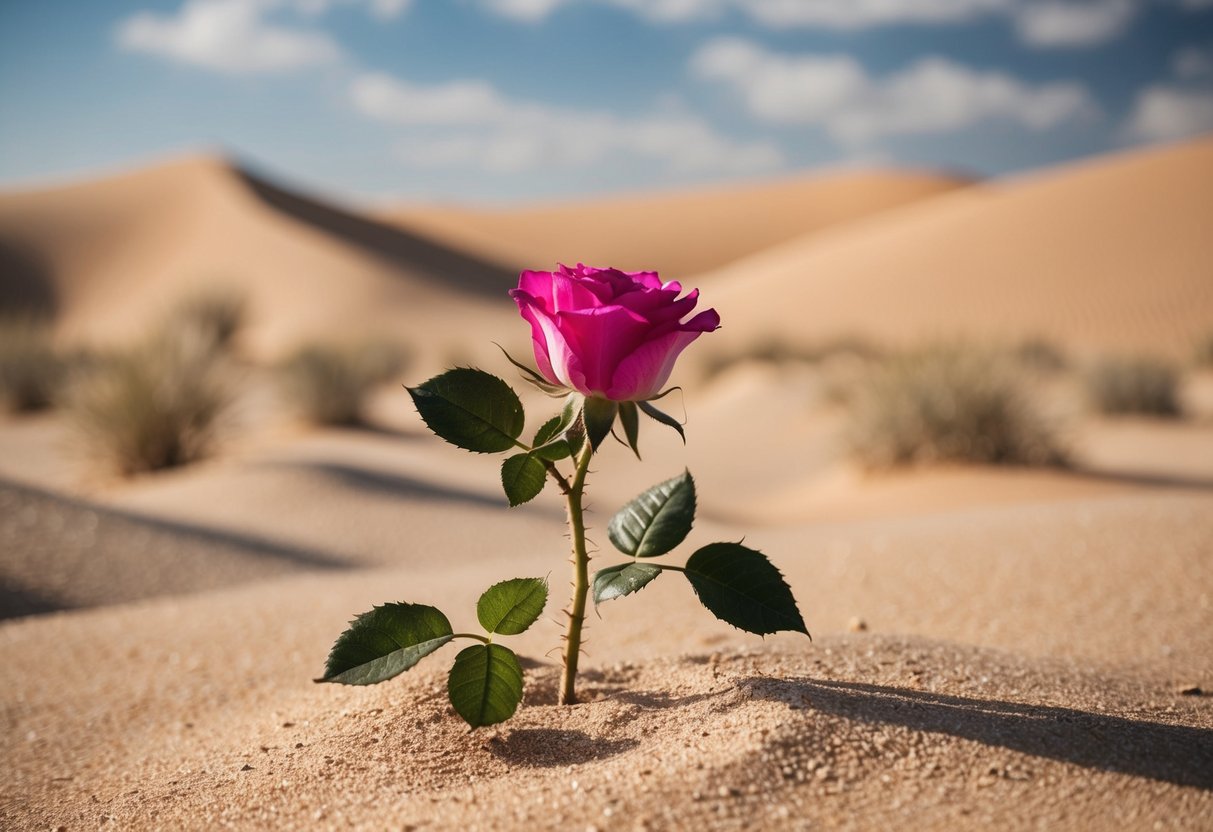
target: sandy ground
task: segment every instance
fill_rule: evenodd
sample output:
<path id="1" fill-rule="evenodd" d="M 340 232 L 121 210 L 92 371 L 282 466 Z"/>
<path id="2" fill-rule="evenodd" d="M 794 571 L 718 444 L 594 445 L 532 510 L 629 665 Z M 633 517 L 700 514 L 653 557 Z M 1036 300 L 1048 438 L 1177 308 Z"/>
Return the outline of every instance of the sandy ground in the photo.
<path id="1" fill-rule="evenodd" d="M 605 519 L 633 494 L 688 467 L 699 485 L 700 516 L 678 559 L 708 541 L 742 539 L 771 556 L 793 588 L 814 640 L 783 634 L 759 640 L 710 618 L 675 572 L 591 615 L 578 706 L 556 706 L 557 656 L 568 569 L 560 497 L 551 489 L 523 508 L 508 510 L 496 481 L 496 460 L 455 451 L 426 433 L 398 386 L 376 396 L 366 430 L 311 430 L 289 421 L 257 372 L 248 376 L 240 430 L 199 466 L 124 482 L 98 476 L 81 462 L 63 419 L 53 414 L 0 420 L 0 754 L 0 829 L 942 829 L 1209 829 L 1213 810 L 1213 443 L 1208 378 L 1191 383 L 1194 419 L 1104 419 L 1072 406 L 1075 467 L 1064 471 L 956 467 L 875 475 L 852 468 L 838 442 L 846 414 L 825 401 L 823 369 L 742 363 L 711 379 L 690 359 L 678 379 L 689 391 L 668 408 L 687 419 L 688 443 L 647 422 L 641 434 L 642 463 L 611 443 L 596 461 L 589 491 L 591 538 L 605 546 Z M 413 383 L 459 348 L 502 376 L 510 373 L 488 342 L 520 327 L 481 255 L 418 237 L 409 244 L 372 221 L 279 191 L 214 162 L 190 160 L 99 183 L 0 198 L 0 240 L 11 257 L 17 239 L 50 279 L 62 336 L 116 337 L 115 298 L 100 288 L 120 272 L 148 315 L 231 235 L 231 257 L 260 257 L 247 358 L 272 356 L 301 336 L 395 322 L 436 343 L 407 372 Z M 872 270 L 945 232 L 978 247 L 1006 223 L 1054 204 L 1077 224 L 1130 182 L 1145 205 L 1165 190 L 1184 211 L 1204 204 L 1187 183 L 1200 180 L 1210 146 L 1198 143 L 930 197 L 775 248 L 724 269 L 705 278 L 729 313 L 718 339 L 803 333 L 798 315 L 745 299 L 801 290 L 811 315 L 825 315 L 812 294 L 866 237 Z M 541 621 L 511 643 L 526 659 L 526 703 L 512 722 L 469 733 L 445 699 L 449 647 L 390 683 L 357 689 L 311 683 L 350 616 L 390 599 L 432 603 L 470 630 L 479 592 L 501 578 L 548 575 L 554 594 Z M 1008 333 L 1035 337 L 1044 306 L 1003 303 L 999 292 L 1049 292 L 1076 349 L 1120 331 L 1125 350 L 1147 338 L 1178 355 L 1179 332 L 1195 332 L 1209 295 L 1191 271 L 1209 263 L 1209 243 L 1193 241 L 1185 214 L 1157 224 L 1156 270 L 1105 270 L 1106 293 L 1084 271 L 1104 261 L 1088 240 L 1049 261 L 1049 285 L 987 293 Z M 436 251 L 484 266 L 482 285 L 443 285 Z M 1121 307 L 1143 290 L 1167 300 L 1126 318 Z M 872 301 L 872 321 L 894 340 L 905 332 Z M 930 334 L 935 296 L 929 305 L 903 307 Z M 541 397 L 526 398 L 533 428 L 545 414 Z M 1103 304 L 1081 309 L 1066 299 L 1073 291 Z M 844 312 L 866 283 L 835 296 Z M 161 227 L 148 207 L 167 195 Z M 617 561 L 595 548 L 595 568 Z"/>

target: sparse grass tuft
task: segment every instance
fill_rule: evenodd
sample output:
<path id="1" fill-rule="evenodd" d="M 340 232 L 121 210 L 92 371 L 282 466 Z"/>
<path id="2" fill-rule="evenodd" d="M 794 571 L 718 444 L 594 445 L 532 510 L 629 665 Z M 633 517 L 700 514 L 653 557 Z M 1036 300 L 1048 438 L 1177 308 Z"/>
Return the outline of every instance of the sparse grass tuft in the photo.
<path id="1" fill-rule="evenodd" d="M 1031 338 L 1021 342 L 1014 350 L 1014 357 L 1024 366 L 1032 370 L 1045 373 L 1059 373 L 1068 369 L 1070 365 L 1068 357 L 1064 351 L 1054 343 L 1042 338 Z"/>
<path id="2" fill-rule="evenodd" d="M 355 346 L 328 344 L 314 344 L 302 347 L 281 366 L 281 377 L 285 394 L 299 414 L 315 425 L 353 425 L 362 423 L 366 398 L 375 387 L 391 380 L 400 373 L 406 363 L 406 352 L 397 345 L 379 341 Z"/>
<path id="3" fill-rule="evenodd" d="M 69 361 L 57 351 L 52 341 L 49 325 L 42 321 L 28 317 L 0 318 L 0 409 L 13 412 L 32 411 L 48 407 L 53 403 L 68 373 Z"/>
<path id="4" fill-rule="evenodd" d="M 730 353 L 717 353 L 704 360 L 703 368 L 707 380 L 716 377 L 737 364 L 750 361 L 766 363 L 778 366 L 793 364 L 819 365 L 837 359 L 865 361 L 877 358 L 882 354 L 880 348 L 859 336 L 841 336 L 807 345 L 797 345 L 777 336 L 772 336 Z"/>
<path id="5" fill-rule="evenodd" d="M 884 468 L 921 463 L 946 462 L 1021 465 L 1063 465 L 1067 456 L 1052 424 L 1044 417 L 1028 393 L 1020 375 L 1008 361 L 989 352 L 952 345 L 938 345 L 896 355 L 873 367 L 847 402 L 850 415 L 846 439 L 852 456 L 866 468 Z"/>
<path id="6" fill-rule="evenodd" d="M 210 343 L 217 349 L 228 350 L 247 318 L 247 300 L 243 294 L 233 289 L 218 289 L 212 288 L 187 296 L 174 307 L 167 318 L 166 329 L 191 330 L 190 337 L 199 339 L 202 343 Z"/>
<path id="7" fill-rule="evenodd" d="M 212 450 L 220 420 L 232 401 L 233 392 L 228 369 L 213 340 L 200 331 L 167 329 L 143 345 L 102 359 L 92 371 L 75 382 L 66 399 L 67 412 L 90 454 L 112 471 L 125 476 L 185 465 L 207 456 Z"/>
<path id="8" fill-rule="evenodd" d="M 1178 392 L 1180 377 L 1178 369 L 1172 364 L 1158 359 L 1138 356 L 1134 357 L 1110 357 L 1102 359 L 1091 368 L 1086 377 L 1087 389 L 1092 403 L 1099 412 L 1110 415 L 1134 414 L 1173 417 L 1181 415 Z"/>
<path id="9" fill-rule="evenodd" d="M 1193 352 L 1193 361 L 1197 367 L 1208 369 L 1213 368 L 1213 333 L 1209 333 L 1203 340 L 1199 341 Z"/>

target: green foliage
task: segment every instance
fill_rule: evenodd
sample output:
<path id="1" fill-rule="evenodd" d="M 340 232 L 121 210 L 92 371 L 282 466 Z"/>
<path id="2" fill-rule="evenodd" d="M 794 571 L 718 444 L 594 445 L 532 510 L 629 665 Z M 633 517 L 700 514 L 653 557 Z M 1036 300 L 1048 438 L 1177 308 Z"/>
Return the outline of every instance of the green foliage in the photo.
<path id="1" fill-rule="evenodd" d="M 477 618 L 487 632 L 504 635 L 517 635 L 526 631 L 541 615 L 548 597 L 548 585 L 546 580 L 537 578 L 518 578 L 496 584 L 483 593 L 477 604 Z"/>
<path id="2" fill-rule="evenodd" d="M 228 365 L 209 340 L 187 330 L 167 331 L 144 345 L 107 357 L 69 389 L 65 402 L 68 416 L 89 452 L 114 471 L 125 476 L 189 464 L 211 453 L 221 419 L 230 405 L 234 392 Z"/>
<path id="3" fill-rule="evenodd" d="M 569 394 L 569 389 L 550 382 L 535 370 L 515 360 L 501 345 L 497 344 L 498 347 L 512 365 L 519 369 L 522 374 L 522 378 L 537 389 L 550 396 L 559 397 Z"/>
<path id="4" fill-rule="evenodd" d="M 618 410 L 618 403 L 610 400 L 593 397 L 588 397 L 584 402 L 582 416 L 588 438 L 593 449 L 597 450 L 601 443 L 611 432 Z"/>
<path id="5" fill-rule="evenodd" d="M 311 423 L 321 425 L 353 425 L 362 423 L 366 400 L 374 388 L 395 378 L 406 363 L 404 349 L 387 342 L 372 341 L 354 345 L 326 344 L 312 344 L 300 348 L 281 365 L 280 372 L 284 392 L 296 411 Z"/>
<path id="6" fill-rule="evenodd" d="M 1027 392 L 1023 380 L 1013 367 L 989 353 L 953 345 L 934 346 L 895 356 L 872 369 L 847 401 L 849 415 L 846 440 L 853 457 L 866 467 L 879 468 L 927 462 L 956 462 L 1035 465 L 1063 465 L 1067 457 L 1053 427 Z"/>
<path id="7" fill-rule="evenodd" d="M 662 411 L 647 401 L 642 401 L 636 403 L 640 410 L 653 419 L 658 422 L 674 429 L 680 436 L 685 445 L 686 439 L 684 430 L 681 424 L 675 419 Z"/>
<path id="8" fill-rule="evenodd" d="M 595 605 L 610 600 L 637 592 L 661 574 L 662 568 L 658 566 L 634 562 L 607 567 L 597 572 L 593 578 L 592 591 Z"/>
<path id="9" fill-rule="evenodd" d="M 1091 368 L 1086 377 L 1087 388 L 1091 401 L 1099 412 L 1111 415 L 1133 414 L 1172 417 L 1181 415 L 1178 393 L 1180 375 L 1176 366 L 1164 361 L 1144 356 L 1134 357 L 1103 358 Z"/>
<path id="10" fill-rule="evenodd" d="M 736 543 L 714 543 L 697 550 L 687 561 L 685 573 L 700 600 L 715 616 L 737 628 L 760 635 L 781 631 L 808 632 L 791 591 L 779 571 L 762 553 Z"/>
<path id="11" fill-rule="evenodd" d="M 503 721 L 513 714 L 522 698 L 523 678 L 521 665 L 513 652 L 488 638 L 465 633 L 454 633 L 447 617 L 435 607 L 408 603 L 388 603 L 356 617 L 336 641 L 327 660 L 324 675 L 314 681 L 354 685 L 376 684 L 401 674 L 455 638 L 470 638 L 483 642 L 459 652 L 448 677 L 448 691 L 453 708 L 474 728 Z M 489 634 L 516 635 L 528 629 L 541 615 L 548 597 L 547 581 L 536 577 L 503 581 L 484 591 L 477 605 L 477 617 Z"/>
<path id="12" fill-rule="evenodd" d="M 375 684 L 391 678 L 411 668 L 423 658 L 449 642 L 454 636 L 447 616 L 432 606 L 404 603 L 388 603 L 356 617 L 348 629 L 339 636 L 328 657 L 324 677 L 315 681 L 357 685 Z"/>
<path id="13" fill-rule="evenodd" d="M 434 433 L 448 442 L 464 449 L 481 453 L 501 452 L 515 447 L 524 425 L 523 407 L 514 391 L 503 380 L 483 371 L 457 367 L 408 390 L 422 418 Z"/>
<path id="14" fill-rule="evenodd" d="M 501 469 L 501 481 L 511 507 L 515 507 L 529 501 L 541 493 L 546 483 L 547 469 L 542 459 L 527 453 L 521 453 L 509 457 L 503 461 Z"/>
<path id="15" fill-rule="evenodd" d="M 578 422 L 582 400 L 577 394 L 569 396 L 561 412 L 544 423 L 536 433 L 533 443 L 532 453 L 546 460 L 555 462 L 573 455 L 580 447 L 580 440 L 572 433 Z"/>
<path id="16" fill-rule="evenodd" d="M 496 644 L 471 645 L 459 653 L 448 677 L 448 692 L 451 703 L 458 714 L 473 728 L 500 723 L 511 718 L 523 698 L 523 678 L 522 669 L 516 655 L 506 647 Z"/>
<path id="17" fill-rule="evenodd" d="M 639 461 L 640 457 L 638 447 L 639 419 L 637 404 L 633 402 L 620 402 L 619 407 L 620 421 L 623 427 L 628 444 Z"/>
<path id="18" fill-rule="evenodd" d="M 58 396 L 69 370 L 69 362 L 54 348 L 49 323 L 30 317 L 0 317 L 0 409 L 15 412 L 38 410 L 50 406 Z"/>
<path id="19" fill-rule="evenodd" d="M 682 474 L 650 488 L 635 498 L 614 515 L 608 525 L 608 537 L 618 550 L 634 557 L 652 557 L 666 554 L 683 541 L 692 528 L 696 506 L 695 482 L 687 470 Z"/>

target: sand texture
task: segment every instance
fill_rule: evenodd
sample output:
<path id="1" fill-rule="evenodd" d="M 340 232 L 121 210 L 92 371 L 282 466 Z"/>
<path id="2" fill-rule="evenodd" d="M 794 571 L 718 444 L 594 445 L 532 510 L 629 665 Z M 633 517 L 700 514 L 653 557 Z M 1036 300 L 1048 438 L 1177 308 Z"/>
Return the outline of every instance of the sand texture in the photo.
<path id="1" fill-rule="evenodd" d="M 1187 375 L 1188 419 L 1099 416 L 1080 404 L 1073 373 L 1034 383 L 1067 419 L 1072 465 L 1039 469 L 955 465 L 875 473 L 854 466 L 839 440 L 849 416 L 828 394 L 837 364 L 740 361 L 709 376 L 711 352 L 738 354 L 764 338 L 802 344 L 855 333 L 890 345 L 971 329 L 1010 342 L 1045 336 L 1078 354 L 1155 351 L 1180 357 L 1199 333 L 1213 333 L 1212 143 L 1205 141 L 1099 160 L 1003 182 L 967 184 L 884 172 L 736 188 L 737 205 L 755 205 L 729 225 L 728 190 L 552 207 L 567 225 L 540 223 L 541 209 L 412 211 L 387 223 L 298 194 L 211 159 L 193 158 L 55 189 L 0 195 L 1 298 L 50 312 L 62 342 L 118 343 L 138 333 L 200 275 L 225 274 L 249 292 L 254 314 L 239 342 L 239 410 L 212 458 L 191 467 L 124 480 L 97 473 L 80 454 L 62 413 L 0 416 L 0 756 L 0 829 L 353 829 L 466 830 L 894 829 L 1209 830 L 1213 816 L 1213 411 L 1208 372 Z M 271 361 L 305 338 L 405 332 L 415 358 L 398 382 L 415 384 L 443 365 L 472 360 L 522 386 L 491 342 L 527 350 L 527 332 L 505 295 L 512 258 L 569 241 L 598 254 L 688 270 L 726 326 L 689 351 L 667 409 L 686 420 L 687 439 L 646 421 L 640 439 L 643 463 L 611 441 L 595 460 L 587 498 L 595 569 L 617 562 L 603 530 L 614 509 L 638 492 L 689 467 L 699 487 L 698 520 L 674 563 L 708 541 L 739 540 L 770 555 L 793 589 L 813 638 L 784 633 L 760 639 L 712 619 L 677 572 L 590 614 L 578 705 L 556 705 L 568 565 L 561 496 L 551 487 L 525 507 L 507 508 L 495 458 L 453 450 L 426 430 L 397 382 L 376 393 L 362 428 L 306 428 L 288 412 L 273 383 Z M 312 683 L 350 617 L 386 600 L 436 604 L 460 631 L 476 628 L 475 601 L 488 585 L 513 576 L 549 577 L 553 596 L 537 625 L 508 643 L 525 658 L 526 700 L 513 721 L 470 732 L 448 704 L 450 645 L 392 681 L 364 689 Z M 652 225 L 675 204 L 687 208 L 687 222 L 621 249 L 629 221 Z M 621 218 L 597 243 L 577 236 L 592 216 Z M 529 432 L 555 405 L 528 392 Z M 687 239 L 719 231 L 718 245 L 689 256 Z M 797 222 L 766 222 L 799 205 Z"/>

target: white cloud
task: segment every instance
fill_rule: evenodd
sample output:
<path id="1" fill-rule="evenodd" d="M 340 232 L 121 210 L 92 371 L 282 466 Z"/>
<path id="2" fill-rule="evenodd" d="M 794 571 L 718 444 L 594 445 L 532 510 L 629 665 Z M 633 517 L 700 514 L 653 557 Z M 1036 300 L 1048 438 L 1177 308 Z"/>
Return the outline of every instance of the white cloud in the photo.
<path id="1" fill-rule="evenodd" d="M 893 24 L 949 24 L 966 22 L 987 14 L 1011 8 L 1014 0 L 735 0 L 735 5 L 758 22 L 774 27 L 787 26 L 815 27 L 846 30 Z"/>
<path id="2" fill-rule="evenodd" d="M 1165 85 L 1155 85 L 1142 90 L 1138 95 L 1124 131 L 1130 139 L 1144 141 L 1166 141 L 1193 137 L 1213 130 L 1213 92 L 1202 90 L 1191 90 Z"/>
<path id="3" fill-rule="evenodd" d="M 434 86 L 415 85 L 380 73 L 357 77 L 349 91 L 354 107 L 370 118 L 420 129 L 399 144 L 400 159 L 413 166 L 478 168 L 494 173 L 516 173 L 546 167 L 586 167 L 618 154 L 658 161 L 675 171 L 751 172 L 775 169 L 784 161 L 779 149 L 769 142 L 740 142 L 718 134 L 706 122 L 687 114 L 663 114 L 626 118 L 608 112 L 579 110 L 510 99 L 485 82 L 474 80 L 456 81 Z M 463 128 L 452 134 L 448 128 Z"/>
<path id="4" fill-rule="evenodd" d="M 287 25 L 266 19 L 276 12 L 289 12 L 314 18 L 340 6 L 360 6 L 379 19 L 395 18 L 409 8 L 412 0 L 188 0 L 173 14 L 160 14 L 146 11 L 137 13 L 120 24 L 116 32 L 116 44 L 127 51 L 148 53 L 180 62 L 228 73 L 282 72 L 338 61 L 343 53 L 336 43 L 324 33 L 311 28 Z"/>
<path id="5" fill-rule="evenodd" d="M 125 21 L 118 30 L 118 44 L 126 50 L 144 52 L 223 72 L 243 73 L 291 70 L 306 66 L 336 61 L 341 54 L 337 45 L 322 33 L 270 24 L 263 20 L 264 4 L 244 0 L 189 0 L 175 16 L 164 16 L 146 12 L 139 13 Z"/>
<path id="6" fill-rule="evenodd" d="M 560 7 L 593 3 L 624 9 L 651 21 L 666 23 L 713 19 L 729 11 L 736 11 L 763 25 L 774 27 L 794 26 L 839 29 L 855 29 L 876 25 L 900 23 L 949 23 L 969 20 L 984 14 L 1013 7 L 1014 0 L 482 0 L 485 6 L 498 14 L 532 22 L 543 19 Z"/>
<path id="7" fill-rule="evenodd" d="M 1047 48 L 1092 46 L 1107 43 L 1124 33 L 1140 8 L 1137 0 L 1048 0 L 1044 2 L 1023 3 L 1016 11 L 1014 19 L 1016 28 L 1021 40 L 1031 46 Z"/>
<path id="8" fill-rule="evenodd" d="M 476 80 L 455 81 L 428 87 L 412 84 L 381 73 L 369 73 L 357 77 L 350 87 L 351 99 L 356 109 L 368 116 L 377 120 L 408 125 L 449 125 L 488 124 L 500 121 L 508 114 L 510 106 L 489 83 Z"/>
<path id="9" fill-rule="evenodd" d="M 894 25 L 958 25 L 997 15 L 1010 22 L 1026 45 L 1045 48 L 1089 46 L 1107 42 L 1122 33 L 1147 0 L 480 0 L 484 7 L 497 14 L 530 23 L 540 22 L 562 7 L 600 5 L 626 10 L 654 23 L 671 23 L 712 20 L 732 11 L 771 29 L 802 28 L 847 31 Z M 1188 9 L 1213 7 L 1213 0 L 1173 0 Z"/>
<path id="10" fill-rule="evenodd" d="M 873 78 L 853 58 L 843 55 L 779 55 L 743 39 L 723 38 L 706 44 L 691 60 L 692 72 L 701 78 L 726 84 L 738 93 L 752 114 L 767 122 L 820 126 L 841 143 L 860 144 L 888 135 L 953 132 L 989 120 L 1005 120 L 1040 131 L 1097 112 L 1097 107 L 1086 87 L 1070 81 L 1033 86 L 1000 72 L 979 72 L 940 57 L 923 58 L 900 72 L 881 78 Z"/>
<path id="11" fill-rule="evenodd" d="M 1197 47 L 1186 47 L 1177 51 L 1172 58 L 1172 70 L 1177 77 L 1183 80 L 1195 80 L 1207 78 L 1213 78 L 1213 48 L 1205 49 Z"/>
<path id="12" fill-rule="evenodd" d="M 538 22 L 545 19 L 559 7 L 566 4 L 567 0 L 483 0 L 484 5 L 491 11 L 501 16 L 530 23 Z"/>

